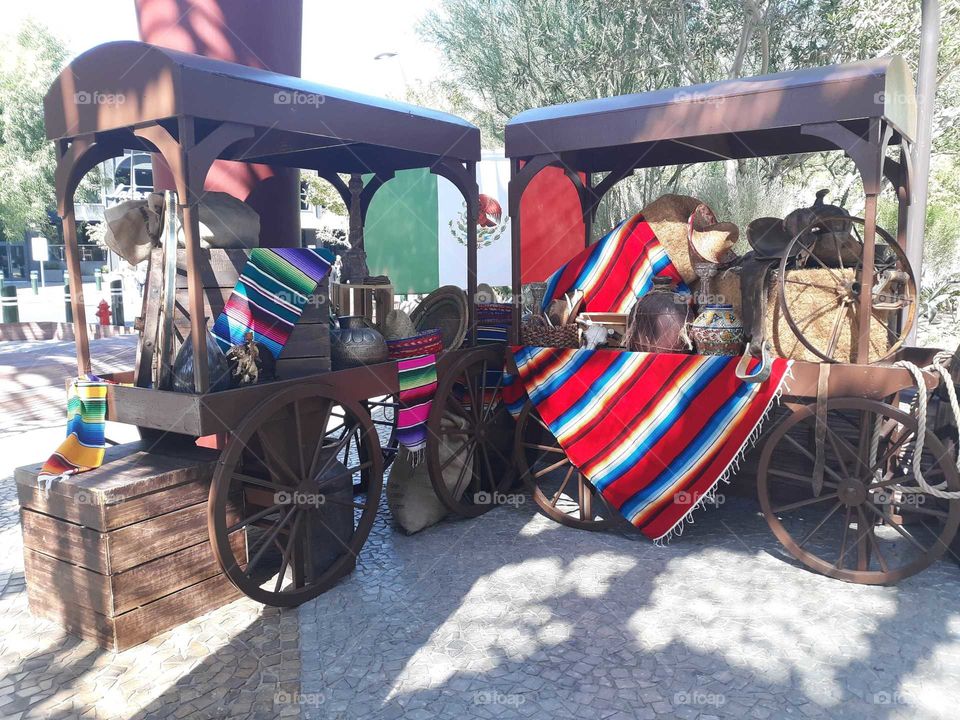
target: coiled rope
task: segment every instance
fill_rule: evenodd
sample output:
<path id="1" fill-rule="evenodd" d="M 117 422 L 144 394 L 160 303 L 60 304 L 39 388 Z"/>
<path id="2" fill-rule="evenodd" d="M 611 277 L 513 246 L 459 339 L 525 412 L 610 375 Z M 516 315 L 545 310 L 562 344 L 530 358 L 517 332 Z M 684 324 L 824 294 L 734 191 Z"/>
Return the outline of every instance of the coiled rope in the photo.
<path id="1" fill-rule="evenodd" d="M 917 365 L 905 360 L 894 362 L 894 366 L 906 369 L 913 377 L 917 386 L 916 405 L 917 427 L 917 436 L 912 459 L 912 469 L 919 488 L 899 486 L 899 490 L 905 493 L 926 493 L 938 498 L 949 500 L 960 499 L 960 491 L 948 491 L 945 480 L 937 485 L 930 485 L 923 476 L 921 469 L 921 462 L 925 439 L 928 402 L 926 384 L 922 370 Z M 952 357 L 951 353 L 939 352 L 924 370 L 938 372 L 945 386 L 953 415 L 958 424 L 957 461 L 957 468 L 960 472 L 960 405 L 952 379 L 946 366 Z M 871 448 L 871 464 L 875 464 L 876 455 L 879 443 L 879 418 L 875 428 Z"/>

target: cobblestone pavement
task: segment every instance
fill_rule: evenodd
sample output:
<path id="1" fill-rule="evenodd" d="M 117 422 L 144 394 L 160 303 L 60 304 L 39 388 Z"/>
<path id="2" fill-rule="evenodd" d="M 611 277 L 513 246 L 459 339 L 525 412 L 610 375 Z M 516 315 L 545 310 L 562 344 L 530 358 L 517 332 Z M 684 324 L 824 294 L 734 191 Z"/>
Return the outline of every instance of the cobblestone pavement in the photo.
<path id="1" fill-rule="evenodd" d="M 784 557 L 752 500 L 730 498 L 721 508 L 705 510 L 681 537 L 662 549 L 634 536 L 567 529 L 533 513 L 531 505 L 499 509 L 473 521 L 449 522 L 406 538 L 379 522 L 354 575 L 328 593 L 301 607 L 302 709 L 309 718 L 698 718 L 955 718 L 960 695 L 960 567 L 946 560 L 893 588 L 850 585 L 809 573 Z"/>
<path id="2" fill-rule="evenodd" d="M 12 468 L 41 457 L 62 433 L 59 407 L 54 415 L 36 417 L 45 428 L 18 435 L 12 426 L 0 430 L 0 490 L 0 718 L 277 718 L 605 718 L 831 718 L 926 719 L 955 717 L 960 698 L 960 566 L 946 560 L 892 588 L 849 585 L 806 572 L 783 555 L 752 500 L 729 498 L 722 507 L 703 511 L 681 537 L 662 549 L 634 535 L 571 530 L 537 515 L 530 504 L 500 508 L 474 521 L 449 521 L 411 537 L 396 532 L 382 511 L 354 574 L 326 594 L 294 611 L 277 611 L 242 599 L 121 654 L 107 653 L 29 615 L 24 589 L 22 551 Z"/>

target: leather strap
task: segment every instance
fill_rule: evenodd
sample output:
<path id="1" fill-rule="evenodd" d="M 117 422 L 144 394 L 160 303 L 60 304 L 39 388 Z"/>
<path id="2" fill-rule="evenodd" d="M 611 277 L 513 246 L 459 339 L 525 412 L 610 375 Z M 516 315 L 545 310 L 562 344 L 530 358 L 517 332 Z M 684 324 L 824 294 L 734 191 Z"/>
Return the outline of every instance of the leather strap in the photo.
<path id="1" fill-rule="evenodd" d="M 829 379 L 831 364 L 822 362 L 819 367 L 816 406 L 815 427 L 815 461 L 813 473 L 813 491 L 815 496 L 819 496 L 822 492 L 824 475 L 825 459 L 825 447 L 827 428 L 827 405 L 829 385 Z"/>
<path id="2" fill-rule="evenodd" d="M 775 258 L 762 258 L 754 256 L 748 256 L 744 259 L 741 271 L 741 317 L 746 334 L 749 352 L 755 357 L 762 355 L 764 344 L 767 290 L 766 279 L 772 268 L 778 265 L 779 260 Z"/>

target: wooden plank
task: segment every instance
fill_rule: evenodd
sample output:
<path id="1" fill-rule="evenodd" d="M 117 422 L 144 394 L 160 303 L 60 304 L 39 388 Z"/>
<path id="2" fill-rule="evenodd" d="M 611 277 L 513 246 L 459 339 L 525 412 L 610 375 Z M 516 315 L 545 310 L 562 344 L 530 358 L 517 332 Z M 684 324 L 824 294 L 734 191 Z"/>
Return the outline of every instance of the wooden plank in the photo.
<path id="1" fill-rule="evenodd" d="M 219 574 L 221 570 L 215 558 L 210 542 L 207 541 L 112 576 L 114 600 L 114 614 L 119 614 L 152 601 L 173 592 Z M 246 530 L 239 530 L 231 535 L 231 545 L 236 557 L 246 558 Z"/>
<path id="2" fill-rule="evenodd" d="M 331 368 L 331 362 L 329 357 L 287 358 L 281 357 L 277 362 L 277 374 L 283 380 L 313 376 L 319 373 L 329 372 Z"/>
<path id="3" fill-rule="evenodd" d="M 116 385 L 107 385 L 107 420 L 144 427 L 160 429 L 198 437 L 204 434 L 200 429 L 198 413 L 199 395 Z"/>
<path id="4" fill-rule="evenodd" d="M 231 431 L 242 417 L 266 398 L 293 387 L 302 387 L 303 378 L 293 378 L 205 395 L 201 398 L 202 436 Z M 398 393 L 399 389 L 396 362 L 389 361 L 384 363 L 318 374 L 309 377 L 309 381 L 333 385 L 357 400 Z"/>
<path id="5" fill-rule="evenodd" d="M 233 288 L 248 260 L 248 251 L 244 249 L 211 249 L 201 249 L 197 270 L 201 285 L 203 288 L 220 287 Z M 187 288 L 187 278 L 186 269 L 187 265 L 185 249 L 177 249 L 177 269 L 176 286 L 178 290 Z"/>
<path id="6" fill-rule="evenodd" d="M 313 324 L 297 324 L 281 353 L 279 359 L 283 360 L 293 358 L 314 358 L 319 357 L 330 358 L 330 332 L 328 323 L 317 323 Z"/>
<path id="7" fill-rule="evenodd" d="M 196 447 L 182 447 L 172 450 L 157 448 L 145 453 L 143 442 L 134 442 L 107 448 L 104 464 L 99 468 L 53 482 L 48 492 L 78 502 L 103 505 L 114 505 L 159 491 L 198 481 L 210 482 L 218 456 L 217 451 Z M 36 487 L 41 464 L 33 464 L 16 469 L 15 476 L 18 486 Z M 115 525 L 92 525 L 103 530 Z M 30 506 L 45 513 L 44 506 Z M 47 512 L 59 517 L 68 517 L 55 512 Z M 152 392 L 140 389 L 141 393 Z M 167 507 L 166 512 L 175 508 Z"/>
<path id="8" fill-rule="evenodd" d="M 108 575 L 62 561 L 31 549 L 25 550 L 24 556 L 26 581 L 54 590 L 68 601 L 110 617 L 114 617 L 219 574 L 220 570 L 209 543 L 205 542 L 184 549 L 118 574 Z M 245 556 L 245 532 L 239 531 L 231 535 L 231 545 L 240 558 Z"/>
<path id="9" fill-rule="evenodd" d="M 21 521 L 24 547 L 49 555 L 67 562 L 93 570 L 105 575 L 110 572 L 109 548 L 106 534 L 95 530 L 47 516 L 21 507 Z"/>
<path id="10" fill-rule="evenodd" d="M 94 642 L 103 648 L 119 652 L 142 643 L 163 632 L 241 597 L 240 593 L 224 575 L 220 574 L 113 618 L 73 603 L 55 591 L 33 583 L 27 583 L 28 597 L 31 611 L 34 615 L 46 618 L 65 628 L 68 632 Z"/>
<path id="11" fill-rule="evenodd" d="M 202 502 L 106 533 L 47 516 L 27 509 L 21 509 L 24 546 L 67 562 L 107 575 L 121 572 L 207 540 L 207 503 Z M 233 512 L 228 515 L 228 522 L 237 522 L 240 513 Z"/>
<path id="12" fill-rule="evenodd" d="M 117 650 L 121 651 L 142 643 L 167 630 L 240 598 L 241 594 L 222 573 L 213 577 L 119 616 L 114 619 L 116 643 Z"/>
<path id="13" fill-rule="evenodd" d="M 202 542 L 208 538 L 207 519 L 207 503 L 203 502 L 106 533 L 111 573 L 119 573 L 186 547 Z M 228 525 L 240 520 L 238 512 L 228 513 Z"/>

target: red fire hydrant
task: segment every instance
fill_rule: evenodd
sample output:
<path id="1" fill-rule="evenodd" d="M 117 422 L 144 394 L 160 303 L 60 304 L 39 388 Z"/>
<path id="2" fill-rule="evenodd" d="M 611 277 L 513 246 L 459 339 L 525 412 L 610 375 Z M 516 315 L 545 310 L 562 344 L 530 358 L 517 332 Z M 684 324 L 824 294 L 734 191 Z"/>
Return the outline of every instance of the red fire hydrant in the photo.
<path id="1" fill-rule="evenodd" d="M 98 309 L 96 315 L 101 325 L 110 325 L 111 312 L 107 303 L 105 300 L 101 300 L 98 306 Z"/>

